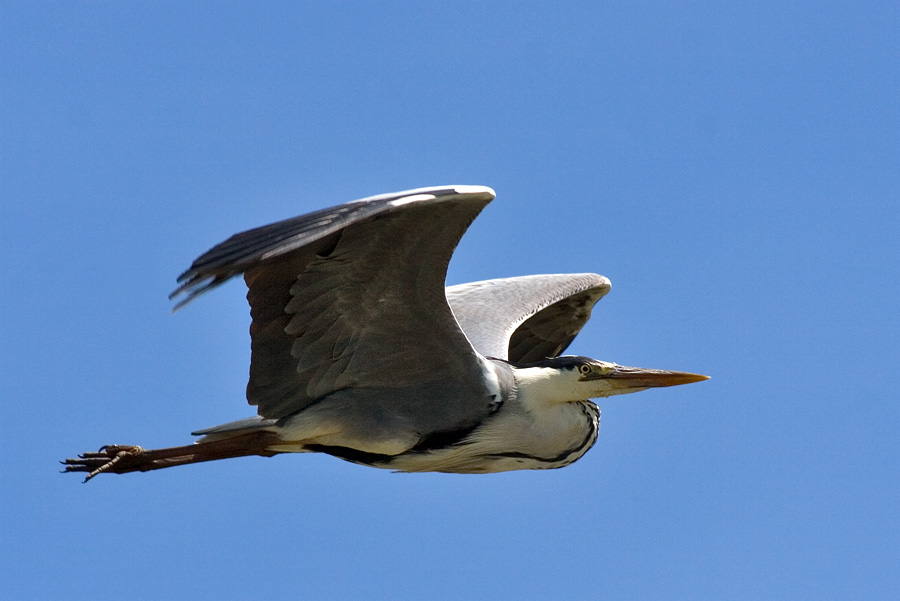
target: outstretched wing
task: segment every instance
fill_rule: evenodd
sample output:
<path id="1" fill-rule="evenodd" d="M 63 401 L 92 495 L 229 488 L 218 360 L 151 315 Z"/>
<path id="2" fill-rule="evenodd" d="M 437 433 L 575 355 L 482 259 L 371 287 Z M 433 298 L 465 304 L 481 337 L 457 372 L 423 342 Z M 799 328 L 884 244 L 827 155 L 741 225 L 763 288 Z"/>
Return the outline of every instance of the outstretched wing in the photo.
<path id="1" fill-rule="evenodd" d="M 468 225 L 494 197 L 493 191 L 486 187 L 458 186 L 419 189 L 364 199 L 237 234 L 204 254 L 178 279 L 184 283 L 173 295 L 186 294 L 185 302 L 243 271 L 251 310 L 251 368 L 246 397 L 262 417 L 277 419 L 295 413 L 330 394 L 347 389 L 371 389 L 371 399 L 391 397 L 393 402 L 429 409 L 420 399 L 397 398 L 427 389 L 437 397 L 458 399 L 459 407 L 443 407 L 442 414 L 474 419 L 489 411 L 480 358 L 461 331 L 447 303 L 444 291 L 446 270 L 453 251 Z M 423 417 L 422 429 L 456 426 L 429 422 Z"/>
<path id="2" fill-rule="evenodd" d="M 559 275 L 537 275 L 490 280 L 447 287 L 446 294 L 454 314 L 472 345 L 483 355 L 507 360 L 514 363 L 527 363 L 558 356 L 571 342 L 588 320 L 594 304 L 611 289 L 608 278 L 594 274 L 563 274 Z"/>

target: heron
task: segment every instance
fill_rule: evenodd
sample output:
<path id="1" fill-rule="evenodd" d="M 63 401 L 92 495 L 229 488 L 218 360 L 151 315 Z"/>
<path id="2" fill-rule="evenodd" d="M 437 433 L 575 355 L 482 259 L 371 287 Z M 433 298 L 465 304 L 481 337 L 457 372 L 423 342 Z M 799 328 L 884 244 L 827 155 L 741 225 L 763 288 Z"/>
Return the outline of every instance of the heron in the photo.
<path id="1" fill-rule="evenodd" d="M 191 433 L 202 438 L 189 445 L 150 450 L 134 445 L 108 445 L 63 461 L 66 472 L 88 472 L 85 482 L 100 474 L 142 471 L 242 456 L 319 452 L 362 465 L 407 472 L 490 473 L 514 470 L 562 468 L 581 458 L 599 438 L 600 409 L 591 399 L 701 381 L 708 376 L 683 372 L 630 367 L 563 353 L 588 320 L 596 302 L 610 291 L 610 280 L 594 273 L 535 275 L 495 279 L 444 287 L 449 261 L 464 232 L 495 195 L 491 187 L 458 185 L 422 188 L 365 198 L 236 234 L 197 258 L 178 280 L 173 311 L 236 276 L 243 274 L 250 308 L 251 361 L 246 396 L 258 415 Z"/>

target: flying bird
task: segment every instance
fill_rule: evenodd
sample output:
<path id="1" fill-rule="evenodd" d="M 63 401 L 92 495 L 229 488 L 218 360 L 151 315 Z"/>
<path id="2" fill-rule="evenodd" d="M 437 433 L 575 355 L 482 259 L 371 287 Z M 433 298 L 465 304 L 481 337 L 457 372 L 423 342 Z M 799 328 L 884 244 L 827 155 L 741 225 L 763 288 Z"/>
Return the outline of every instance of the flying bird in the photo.
<path id="1" fill-rule="evenodd" d="M 178 279 L 176 309 L 233 277 L 243 274 L 251 313 L 251 364 L 246 396 L 258 415 L 192 433 L 202 437 L 191 445 L 147 450 L 135 445 L 109 445 L 64 461 L 66 472 L 88 472 L 86 481 L 101 473 L 126 473 L 242 456 L 319 451 L 362 465 L 408 472 L 484 473 L 565 467 L 583 456 L 598 439 L 600 410 L 590 399 L 706 380 L 706 375 L 629 367 L 585 357 L 560 355 L 589 319 L 594 304 L 610 290 L 610 280 L 595 274 L 537 275 L 490 280 L 444 287 L 449 260 L 465 230 L 495 195 L 489 187 L 445 185 L 369 197 L 236 234 L 199 257 Z"/>

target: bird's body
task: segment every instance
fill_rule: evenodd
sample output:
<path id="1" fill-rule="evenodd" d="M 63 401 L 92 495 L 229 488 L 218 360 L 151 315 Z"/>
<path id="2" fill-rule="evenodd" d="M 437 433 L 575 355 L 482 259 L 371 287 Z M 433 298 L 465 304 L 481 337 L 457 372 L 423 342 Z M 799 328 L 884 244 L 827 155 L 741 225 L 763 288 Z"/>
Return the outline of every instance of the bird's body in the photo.
<path id="1" fill-rule="evenodd" d="M 133 446 L 112 446 L 65 461 L 67 471 L 123 473 L 244 455 L 271 455 L 287 452 L 324 452 L 356 463 L 411 472 L 431 471 L 473 473 L 563 467 L 580 458 L 597 440 L 600 410 L 587 399 L 703 380 L 695 374 L 628 368 L 583 357 L 559 356 L 587 321 L 594 304 L 610 290 L 607 278 L 592 274 L 528 276 L 485 281 L 443 288 L 448 261 L 465 229 L 494 195 L 488 187 L 458 186 L 419 189 L 360 200 L 238 234 L 202 255 L 179 280 L 182 284 L 173 295 L 186 295 L 177 306 L 243 272 L 251 310 L 251 365 L 247 396 L 259 416 L 195 432 L 203 437 L 194 445 L 146 451 Z"/>
<path id="2" fill-rule="evenodd" d="M 516 368 L 497 360 L 488 360 L 496 370 L 516 379 L 512 387 L 496 387 L 488 396 L 497 395 L 496 410 L 474 427 L 464 427 L 457 431 L 440 432 L 413 442 L 386 444 L 383 448 L 372 445 L 370 437 L 366 439 L 366 452 L 356 451 L 359 441 L 348 441 L 340 435 L 307 448 L 298 449 L 323 452 L 366 465 L 406 472 L 425 472 L 486 473 L 524 469 L 547 469 L 565 466 L 580 458 L 596 441 L 599 430 L 600 409 L 590 401 L 542 403 L 543 382 L 550 388 L 558 375 L 546 367 Z M 310 414 L 303 414 L 288 420 L 277 430 L 288 440 L 309 440 L 310 434 L 306 429 L 311 420 Z M 297 451 L 298 447 L 289 444 L 271 449 L 284 452 Z M 521 390 L 535 390 L 538 394 L 517 394 Z"/>

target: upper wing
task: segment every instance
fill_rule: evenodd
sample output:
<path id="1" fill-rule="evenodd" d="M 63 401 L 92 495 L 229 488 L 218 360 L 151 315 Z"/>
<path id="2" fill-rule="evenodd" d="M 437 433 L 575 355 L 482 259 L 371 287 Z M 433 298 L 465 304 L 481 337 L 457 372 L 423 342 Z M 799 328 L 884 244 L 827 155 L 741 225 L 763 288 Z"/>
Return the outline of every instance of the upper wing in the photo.
<path id="1" fill-rule="evenodd" d="M 486 187 L 460 186 L 420 189 L 368 198 L 238 234 L 204 254 L 179 278 L 183 283 L 173 295 L 188 294 L 184 302 L 244 271 L 251 311 L 252 358 L 247 396 L 262 417 L 277 419 L 289 415 L 338 390 L 366 388 L 372 390 L 371 398 L 392 397 L 392 403 L 429 411 L 422 399 L 402 398 L 428 388 L 434 397 L 448 396 L 473 406 L 446 407 L 436 413 L 474 419 L 489 409 L 479 404 L 486 395 L 480 359 L 460 329 L 443 295 L 446 269 L 456 245 L 469 224 L 495 195 Z M 430 423 L 427 415 L 416 426 L 426 430 L 457 426 L 453 424 Z"/>
<path id="2" fill-rule="evenodd" d="M 594 274 L 564 274 L 560 275 L 537 275 L 490 280 L 447 287 L 446 295 L 455 316 L 472 345 L 483 355 L 508 360 L 514 363 L 527 363 L 558 356 L 571 342 L 590 317 L 593 305 L 611 289 L 608 278 Z"/>

